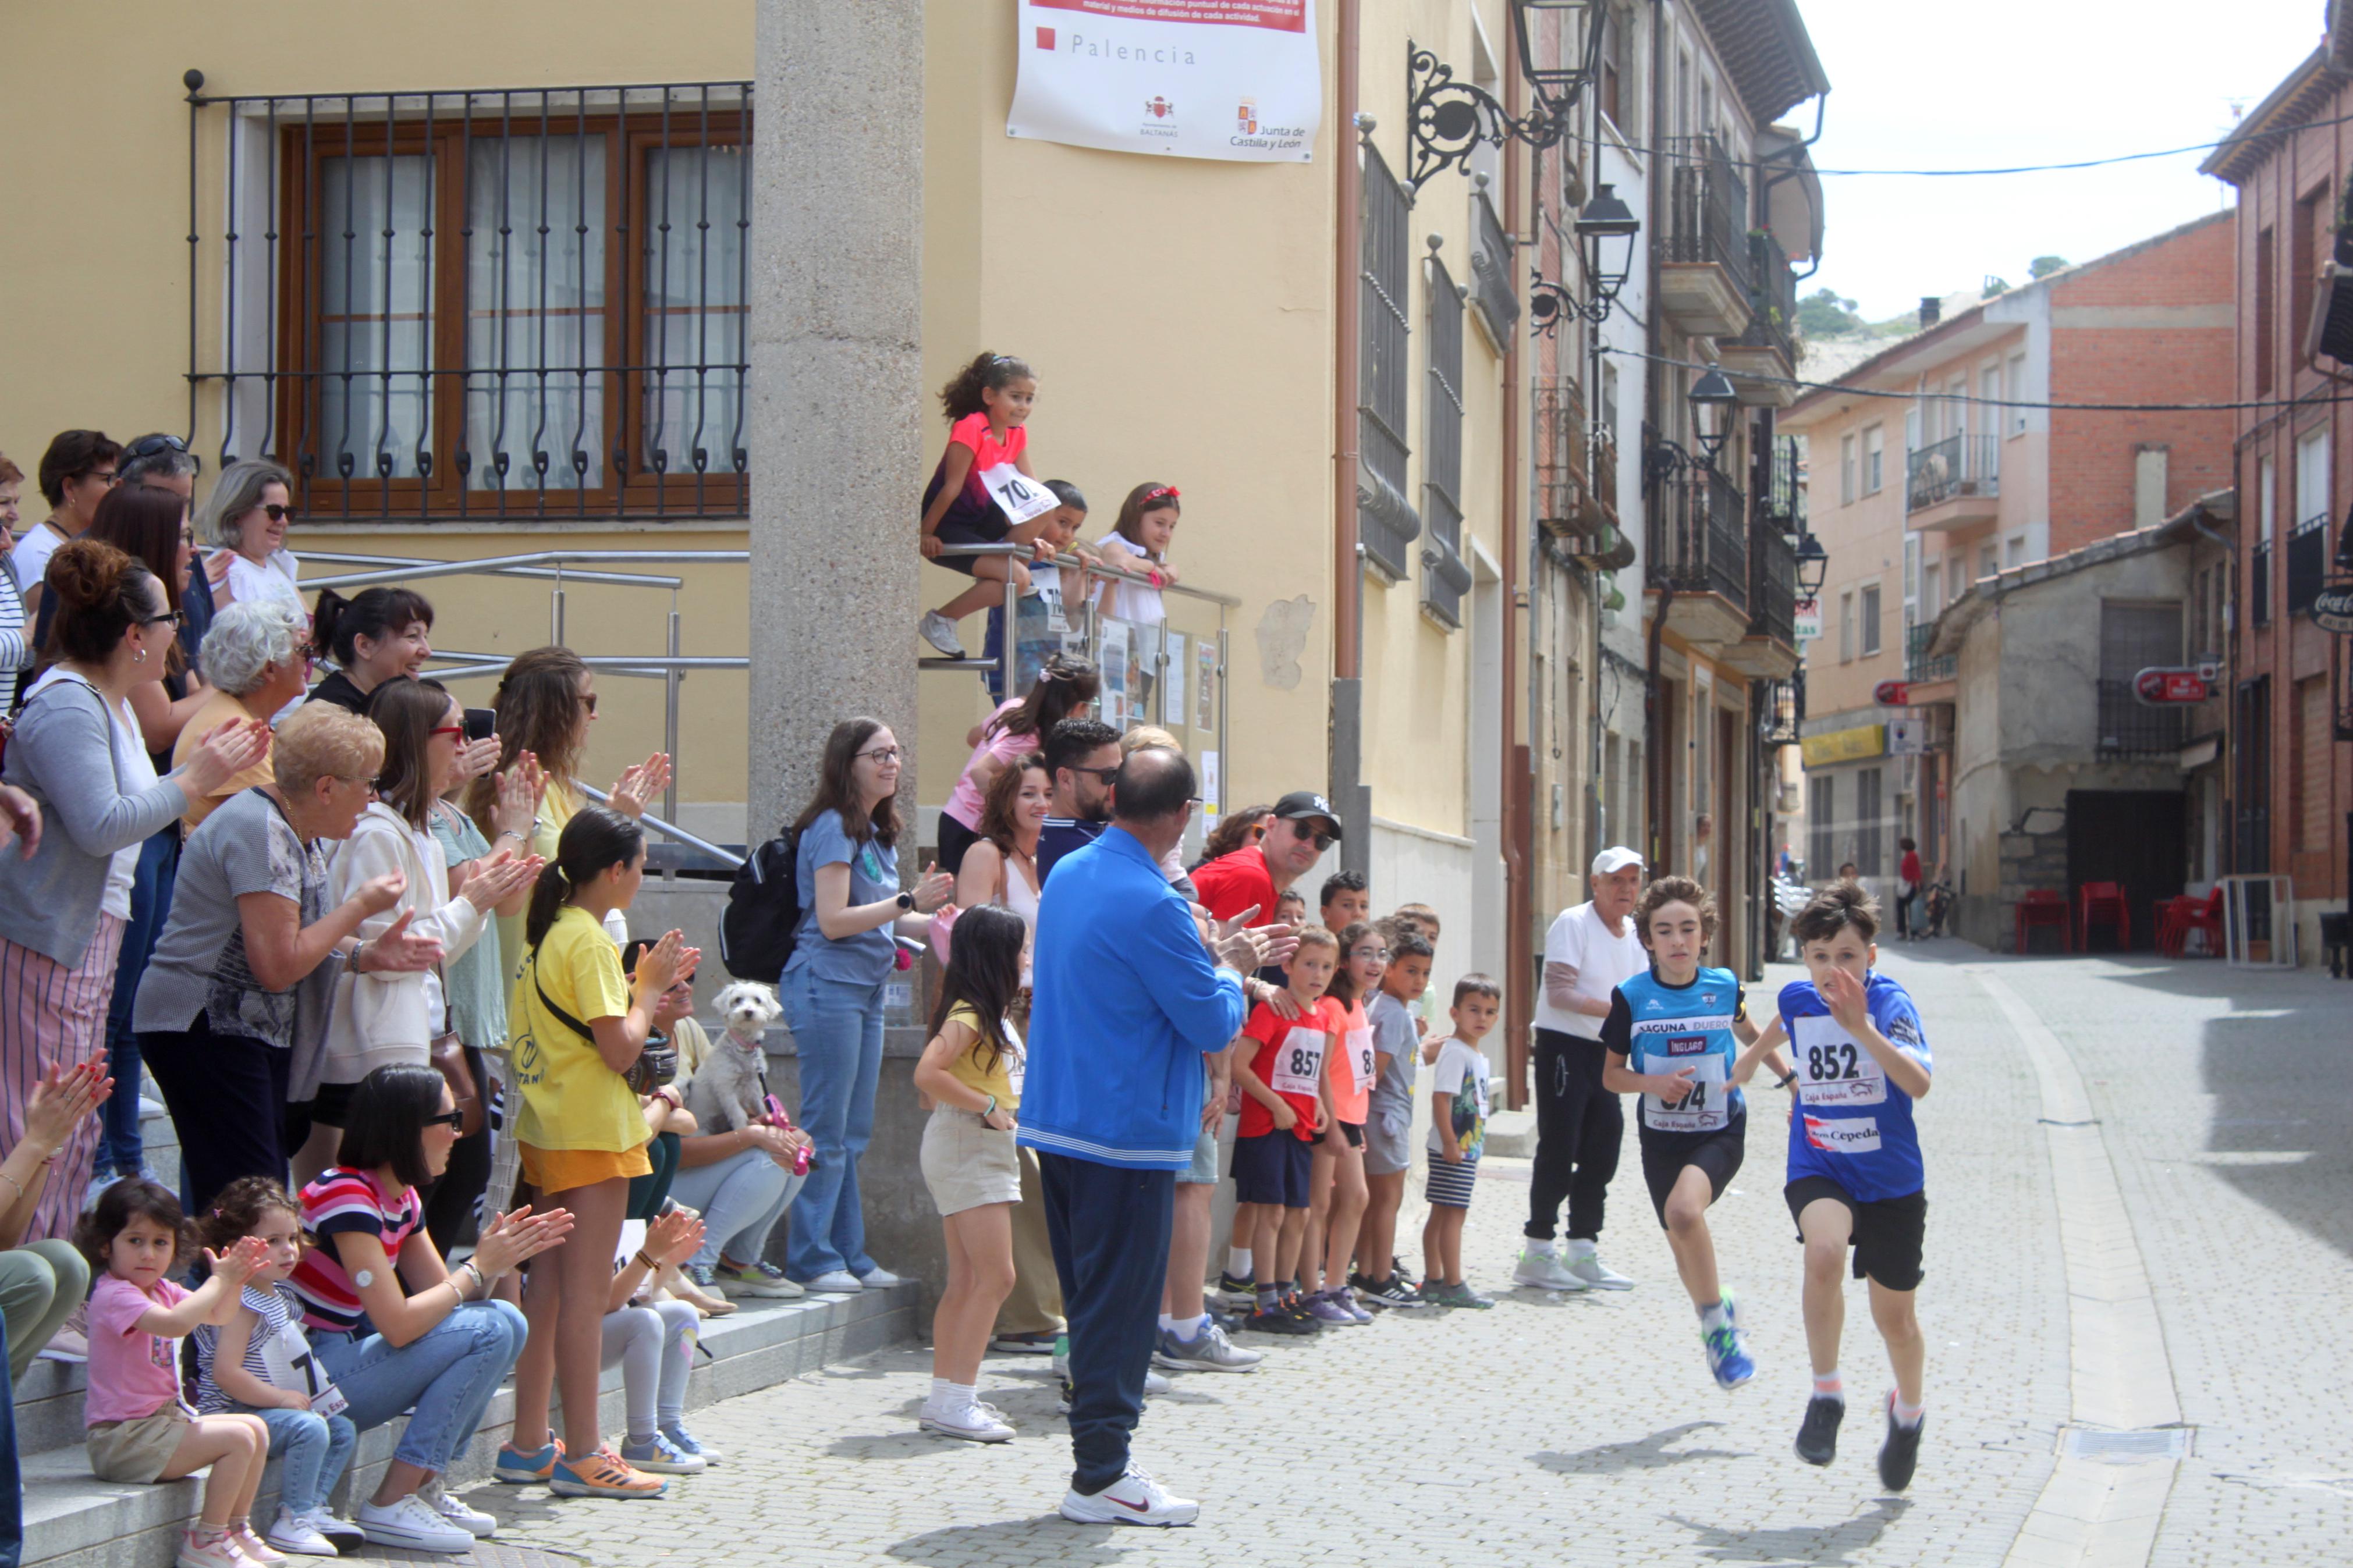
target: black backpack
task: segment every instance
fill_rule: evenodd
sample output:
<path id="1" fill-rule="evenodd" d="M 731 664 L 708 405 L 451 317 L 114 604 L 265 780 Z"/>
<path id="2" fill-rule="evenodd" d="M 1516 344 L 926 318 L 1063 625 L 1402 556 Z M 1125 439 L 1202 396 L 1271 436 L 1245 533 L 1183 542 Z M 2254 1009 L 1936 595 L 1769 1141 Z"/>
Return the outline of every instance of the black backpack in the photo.
<path id="1" fill-rule="evenodd" d="M 729 973 L 738 979 L 776 984 L 794 949 L 802 911 L 797 888 L 797 828 L 791 828 L 755 847 L 735 873 L 720 925 L 721 959 Z"/>

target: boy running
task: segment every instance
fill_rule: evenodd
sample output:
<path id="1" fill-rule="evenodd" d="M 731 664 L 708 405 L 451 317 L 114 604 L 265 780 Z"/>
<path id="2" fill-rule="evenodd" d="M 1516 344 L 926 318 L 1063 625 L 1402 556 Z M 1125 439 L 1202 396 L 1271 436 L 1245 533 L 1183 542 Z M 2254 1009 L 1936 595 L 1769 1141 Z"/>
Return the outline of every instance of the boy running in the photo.
<path id="1" fill-rule="evenodd" d="M 1499 1018 L 1502 1001 L 1500 985 L 1485 974 L 1472 973 L 1457 981 L 1451 1014 L 1454 1033 L 1440 1042 L 1432 1074 L 1432 1121 L 1426 1195 L 1431 1209 L 1424 1231 L 1425 1274 L 1421 1300 L 1433 1306 L 1492 1309 L 1493 1300 L 1470 1289 L 1461 1264 L 1461 1239 L 1483 1146 L 1484 1125 L 1489 1112 L 1489 1066 L 1479 1044 Z"/>
<path id="2" fill-rule="evenodd" d="M 1745 1152 L 1746 1107 L 1740 1089 L 1757 1065 L 1734 1045 L 1757 1040 L 1736 975 L 1727 969 L 1704 967 L 1698 962 L 1715 929 L 1714 900 L 1691 879 L 1666 876 L 1651 882 L 1634 913 L 1635 929 L 1651 958 L 1649 973 L 1631 976 L 1616 985 L 1600 1037 L 1606 1054 L 1601 1086 L 1611 1093 L 1640 1092 L 1640 1138 L 1644 1176 L 1684 1285 L 1698 1313 L 1711 1373 L 1722 1387 L 1737 1387 L 1755 1375 L 1730 1290 L 1722 1288 L 1705 1214 L 1741 1166 Z"/>
<path id="3" fill-rule="evenodd" d="M 1340 963 L 1337 938 L 1321 927 L 1302 929 L 1288 968 L 1288 989 L 1296 1016 L 1286 1017 L 1270 1003 L 1260 1003 L 1241 1032 L 1257 1048 L 1234 1058 L 1233 1077 L 1244 1095 L 1232 1165 L 1238 1204 L 1248 1210 L 1251 1222 L 1255 1307 L 1243 1326 L 1274 1333 L 1314 1333 L 1317 1325 L 1295 1289 L 1296 1270 L 1308 1217 L 1312 1144 L 1324 1131 L 1323 1071 L 1324 1058 L 1341 1027 L 1342 1008 L 1324 994 Z"/>
<path id="4" fill-rule="evenodd" d="M 1926 1207 L 1924 1172 L 1913 1107 L 1932 1087 L 1932 1058 L 1914 1003 L 1900 984 L 1875 972 L 1878 905 L 1860 885 L 1846 881 L 1818 894 L 1790 924 L 1811 978 L 1783 988 L 1777 1014 L 1742 1059 L 1752 1065 L 1787 1037 L 1794 1047 L 1797 1113 L 1791 1117 L 1785 1195 L 1805 1249 L 1804 1314 L 1814 1382 L 1795 1451 L 1810 1464 L 1831 1464 L 1845 1407 L 1838 1362 L 1845 1311 L 1841 1267 L 1851 1246 L 1854 1277 L 1867 1279 L 1872 1313 L 1887 1352 L 1898 1387 L 1888 1395 L 1887 1433 L 1877 1461 L 1882 1482 L 1890 1491 L 1905 1490 L 1914 1475 L 1924 1422 L 1925 1340 L 1915 1314 Z"/>

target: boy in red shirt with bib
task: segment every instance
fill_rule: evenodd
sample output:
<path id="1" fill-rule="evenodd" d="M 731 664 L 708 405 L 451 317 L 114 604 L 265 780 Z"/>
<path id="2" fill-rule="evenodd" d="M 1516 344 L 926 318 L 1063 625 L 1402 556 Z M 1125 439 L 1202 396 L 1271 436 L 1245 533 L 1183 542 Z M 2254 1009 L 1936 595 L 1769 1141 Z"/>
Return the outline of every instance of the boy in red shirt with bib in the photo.
<path id="1" fill-rule="evenodd" d="M 1317 1323 L 1296 1292 L 1296 1270 L 1309 1214 L 1312 1146 L 1325 1132 L 1323 1102 L 1324 1061 L 1343 1030 L 1344 1008 L 1325 995 L 1341 961 L 1337 940 L 1329 930 L 1311 925 L 1302 930 L 1288 971 L 1288 989 L 1300 1016 L 1287 1019 L 1264 1002 L 1255 1009 L 1241 1033 L 1257 1049 L 1236 1059 L 1232 1075 L 1244 1095 L 1232 1166 L 1239 1208 L 1251 1216 L 1256 1309 L 1244 1322 L 1247 1328 L 1279 1333 L 1314 1333 Z"/>

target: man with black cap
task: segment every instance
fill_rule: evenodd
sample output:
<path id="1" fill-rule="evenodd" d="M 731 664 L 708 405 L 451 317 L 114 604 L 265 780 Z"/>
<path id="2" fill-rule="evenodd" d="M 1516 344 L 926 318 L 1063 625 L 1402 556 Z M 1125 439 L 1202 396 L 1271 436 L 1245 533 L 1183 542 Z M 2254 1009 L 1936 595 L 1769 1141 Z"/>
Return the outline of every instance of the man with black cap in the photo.
<path id="1" fill-rule="evenodd" d="M 1199 867 L 1193 875 L 1198 900 L 1213 917 L 1224 921 L 1255 906 L 1254 926 L 1273 923 L 1278 898 L 1314 868 L 1324 851 L 1343 837 L 1337 816 L 1324 796 L 1314 791 L 1295 791 L 1282 796 L 1275 805 L 1261 840 Z"/>
<path id="2" fill-rule="evenodd" d="M 1636 850 L 1620 845 L 1600 851 L 1590 865 L 1591 900 L 1561 912 L 1545 941 L 1544 996 L 1537 1009 L 1534 1067 L 1538 1142 L 1531 1177 L 1531 1203 L 1523 1253 L 1514 1273 L 1514 1283 L 1554 1291 L 1630 1288 L 1633 1281 L 1601 1264 L 1596 1250 L 1609 1184 L 1615 1174 L 1625 1129 L 1620 1098 L 1603 1088 L 1601 1027 L 1618 984 L 1647 969 L 1648 959 L 1631 919 L 1645 880 L 1646 864 Z M 1557 1251 L 1554 1238 L 1564 1198 L 1568 1203 L 1567 1255 Z"/>

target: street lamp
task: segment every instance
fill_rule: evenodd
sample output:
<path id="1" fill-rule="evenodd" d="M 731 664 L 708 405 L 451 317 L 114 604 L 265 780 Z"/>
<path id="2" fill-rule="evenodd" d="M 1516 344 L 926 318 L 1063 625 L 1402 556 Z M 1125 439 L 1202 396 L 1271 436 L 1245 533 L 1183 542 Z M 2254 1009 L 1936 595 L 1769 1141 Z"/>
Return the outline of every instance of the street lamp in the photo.
<path id="1" fill-rule="evenodd" d="M 1630 275 L 1640 221 L 1609 184 L 1600 184 L 1573 223 L 1593 297 L 1580 304 L 1563 285 L 1535 277 L 1529 307 L 1534 332 L 1551 336 L 1562 321 L 1572 314 L 1597 324 L 1606 319 Z"/>
<path id="2" fill-rule="evenodd" d="M 1719 366 L 1711 363 L 1686 395 L 1694 414 L 1694 428 L 1706 465 L 1713 468 L 1733 430 L 1733 412 L 1739 405 L 1738 394 Z"/>
<path id="3" fill-rule="evenodd" d="M 1472 150 L 1482 143 L 1499 146 L 1514 138 L 1539 150 L 1556 145 L 1572 130 L 1576 98 L 1598 76 L 1600 41 L 1609 9 L 1598 0 L 1511 0 L 1521 71 L 1529 83 L 1535 101 L 1525 116 L 1512 117 L 1495 96 L 1477 85 L 1455 80 L 1451 67 L 1441 63 L 1431 50 L 1409 43 L 1409 183 L 1417 192 L 1427 180 L 1451 164 L 1467 170 Z M 1555 66 L 1538 66 L 1530 26 L 1530 12 L 1587 12 L 1585 47 L 1580 59 Z"/>
<path id="4" fill-rule="evenodd" d="M 1796 583 L 1800 598 L 1818 599 L 1826 580 L 1829 555 L 1818 537 L 1809 531 L 1799 535 L 1795 552 Z"/>

